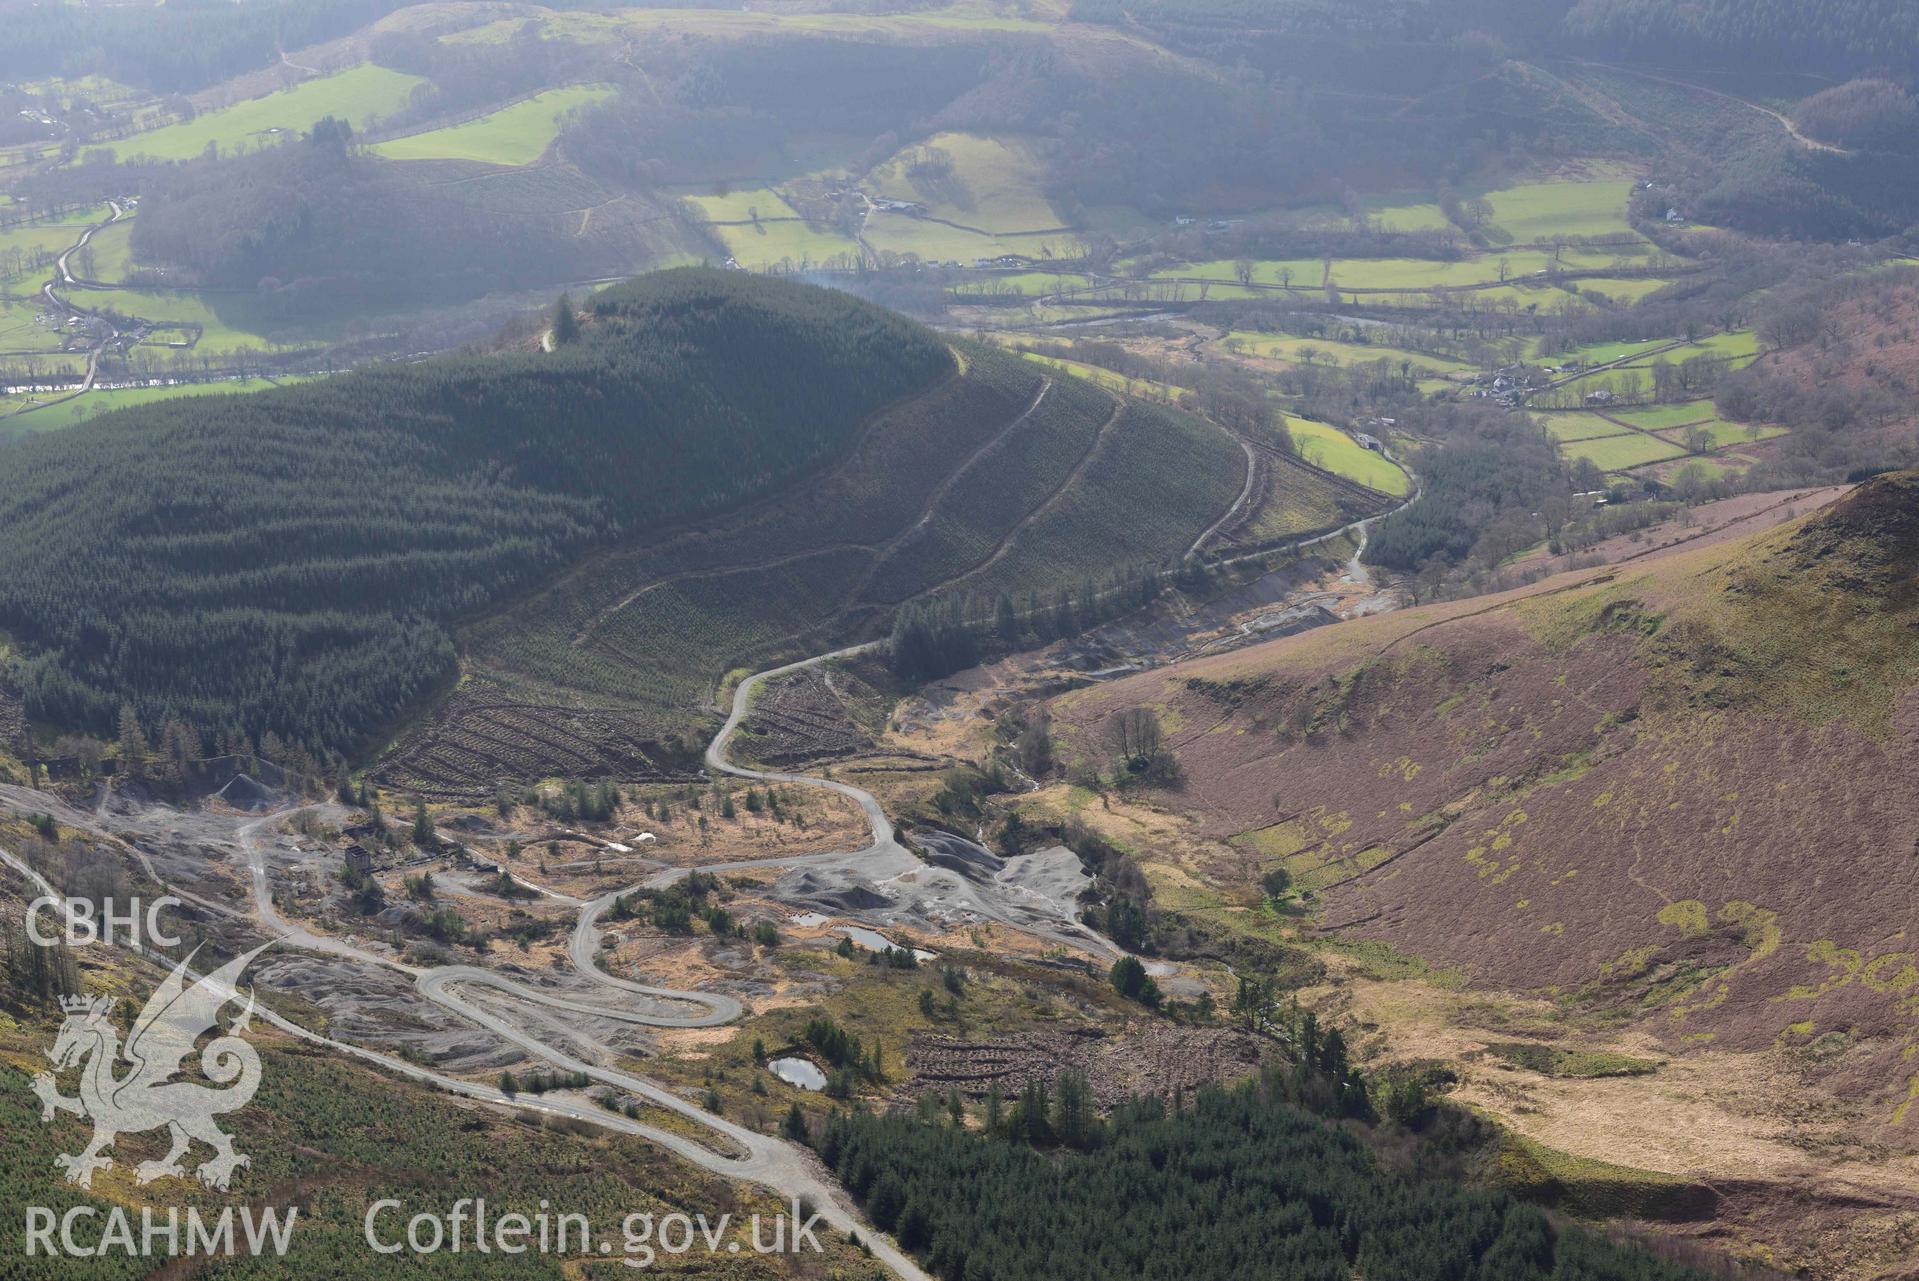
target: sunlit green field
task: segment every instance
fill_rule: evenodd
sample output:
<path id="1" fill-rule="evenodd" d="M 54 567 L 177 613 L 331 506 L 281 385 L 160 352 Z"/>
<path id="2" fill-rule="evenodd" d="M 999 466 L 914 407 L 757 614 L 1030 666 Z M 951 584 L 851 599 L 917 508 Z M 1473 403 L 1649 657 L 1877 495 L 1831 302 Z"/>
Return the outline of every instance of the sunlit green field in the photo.
<path id="1" fill-rule="evenodd" d="M 1561 448 L 1567 458 L 1586 458 L 1605 471 L 1621 470 L 1684 455 L 1687 451 L 1682 447 L 1645 433 L 1630 433 L 1621 435 L 1566 443 Z"/>
<path id="2" fill-rule="evenodd" d="M 17 301 L 0 297 L 0 352 L 57 352 L 61 346 L 59 331 L 39 323 L 37 319 L 41 311 L 37 299 Z"/>
<path id="3" fill-rule="evenodd" d="M 1722 420 L 1714 420 L 1707 423 L 1670 429 L 1657 433 L 1663 438 L 1676 443 L 1685 443 L 1695 432 L 1704 431 L 1710 439 L 1710 448 L 1715 449 L 1773 439 L 1790 433 L 1785 428 L 1753 424 L 1735 423 Z"/>
<path id="4" fill-rule="evenodd" d="M 1045 170 L 1040 157 L 1023 143 L 961 133 L 940 133 L 901 151 L 869 174 L 863 185 L 880 197 L 923 203 L 931 217 L 994 234 L 1059 230 L 1067 225 L 1044 194 Z"/>
<path id="5" fill-rule="evenodd" d="M 1703 353 L 1740 359 L 1751 359 L 1760 353 L 1759 339 L 1753 330 L 1738 330 L 1711 336 L 1680 350 L 1691 354 Z"/>
<path id="6" fill-rule="evenodd" d="M 614 95 L 613 87 L 605 85 L 575 85 L 545 92 L 462 124 L 397 138 L 376 144 L 372 149 L 380 155 L 399 160 L 456 159 L 519 167 L 537 161 L 557 136 L 563 116 L 570 110 Z"/>
<path id="7" fill-rule="evenodd" d="M 127 388 L 92 391 L 71 400 L 27 411 L 8 421 L 7 426 L 37 432 L 61 429 L 114 410 L 192 396 L 243 394 L 307 380 L 295 377 L 275 380 L 254 378 L 158 387 Z"/>
<path id="8" fill-rule="evenodd" d="M 96 231 L 79 255 L 70 260 L 70 265 L 76 276 L 108 284 L 121 282 L 131 266 L 132 220 L 123 220 Z"/>
<path id="9" fill-rule="evenodd" d="M 1452 288 L 1535 277 L 1551 270 L 1552 256 L 1545 251 L 1523 250 L 1507 254 L 1494 253 L 1452 262 L 1415 259 L 1340 259 L 1332 265 L 1332 281 L 1336 286 L 1349 289 L 1413 289 Z"/>
<path id="10" fill-rule="evenodd" d="M 1382 200 L 1367 202 L 1367 216 L 1383 230 L 1398 232 L 1425 231 L 1442 231 L 1451 229 L 1453 225 L 1437 203 L 1419 203 L 1393 204 Z"/>
<path id="11" fill-rule="evenodd" d="M 1608 364 L 1646 354 L 1669 344 L 1672 340 L 1663 338 L 1639 342 L 1620 342 L 1593 344 L 1547 359 L 1565 363 L 1579 362 L 1590 365 Z"/>
<path id="12" fill-rule="evenodd" d="M 1325 262 L 1320 259 L 1292 259 L 1288 260 L 1259 260 L 1252 263 L 1251 283 L 1269 285 L 1287 285 L 1296 289 L 1317 289 L 1321 287 L 1325 274 Z M 1236 284 L 1238 280 L 1236 260 L 1219 259 L 1181 264 L 1151 272 L 1151 279 L 1194 279 Z"/>
<path id="13" fill-rule="evenodd" d="M 1408 492 L 1410 483 L 1404 472 L 1382 455 L 1362 447 L 1350 436 L 1339 429 L 1323 423 L 1288 417 L 1285 423 L 1301 458 L 1319 467 L 1385 493 L 1401 496 Z"/>
<path id="14" fill-rule="evenodd" d="M 391 115 L 405 106 L 414 89 L 426 82 L 423 78 L 364 63 L 347 70 L 303 82 L 295 87 L 200 114 L 194 119 L 138 134 L 110 145 L 119 157 L 146 156 L 161 159 L 187 159 L 200 155 L 211 142 L 224 152 L 253 147 L 307 130 L 326 115 L 347 120 L 362 131 L 372 120 Z"/>
<path id="15" fill-rule="evenodd" d="M 1063 290 L 1070 290 L 1087 286 L 1093 283 L 1089 277 L 1077 273 L 1065 272 L 1026 271 L 1000 273 L 981 279 L 968 280 L 956 286 L 954 292 L 960 295 L 979 295 L 1013 293 L 1028 296 L 1042 296 Z M 1118 296 L 1119 291 L 1116 287 L 1111 292 L 1113 296 Z"/>
<path id="16" fill-rule="evenodd" d="M 1445 357 L 1382 345 L 1341 342 L 1323 339 L 1240 331 L 1233 331 L 1222 341 L 1228 350 L 1256 357 L 1294 362 L 1349 366 L 1385 359 L 1397 365 L 1404 362 L 1416 370 L 1437 374 L 1460 372 L 1472 368 L 1468 364 Z"/>
<path id="17" fill-rule="evenodd" d="M 1611 415 L 1640 429 L 1655 430 L 1708 421 L 1716 416 L 1715 404 L 1709 400 L 1697 400 L 1691 402 L 1617 411 Z"/>
<path id="18" fill-rule="evenodd" d="M 1563 412 L 1536 415 L 1552 438 L 1561 443 L 1581 441 L 1616 435 L 1630 434 L 1632 430 L 1592 413 Z"/>
<path id="19" fill-rule="evenodd" d="M 756 219 L 798 217 L 797 213 L 776 190 L 765 187 L 731 191 L 723 194 L 696 194 L 683 197 L 697 212 L 703 222 L 747 222 Z"/>
<path id="20" fill-rule="evenodd" d="M 763 270 L 782 267 L 797 268 L 803 265 L 825 265 L 839 261 L 857 262 L 860 248 L 852 240 L 833 232 L 816 230 L 797 218 L 783 221 L 763 221 L 758 224 L 719 226 L 709 228 L 741 266 L 749 270 Z"/>
<path id="21" fill-rule="evenodd" d="M 268 349 L 277 345 L 264 336 L 236 327 L 221 319 L 200 295 L 184 292 L 157 290 L 115 289 L 89 292 L 89 305 L 165 325 L 199 325 L 203 332 L 192 350 L 199 355 L 224 354 L 243 349 Z M 161 331 L 154 336 L 153 345 L 164 345 L 180 331 Z"/>
<path id="22" fill-rule="evenodd" d="M 865 239 L 877 251 L 914 256 L 925 262 L 956 262 L 971 268 L 977 259 L 1016 255 L 1037 260 L 1075 257 L 1080 252 L 1078 236 L 1068 231 L 1021 235 L 1006 233 L 982 235 L 926 219 L 895 213 L 876 213 L 866 222 Z"/>
<path id="23" fill-rule="evenodd" d="M 1644 241 L 1635 240 L 1627 243 L 1592 246 L 1561 246 L 1558 251 L 1559 262 L 1565 270 L 1592 271 L 1618 270 L 1647 267 L 1659 253 L 1656 246 Z"/>
<path id="24" fill-rule="evenodd" d="M 49 268 L 28 266 L 29 262 L 42 254 L 56 254 L 74 243 L 84 228 L 68 225 L 35 223 L 26 225 L 0 229 L 0 281 L 12 282 L 33 277 L 43 280 L 52 274 Z"/>
<path id="25" fill-rule="evenodd" d="M 1492 222 L 1511 237 L 1511 243 L 1527 244 L 1545 241 L 1557 236 L 1597 236 L 1634 234 L 1626 216 L 1632 183 L 1629 177 L 1596 181 L 1557 181 L 1523 184 L 1487 193 L 1485 197 L 1492 207 Z"/>

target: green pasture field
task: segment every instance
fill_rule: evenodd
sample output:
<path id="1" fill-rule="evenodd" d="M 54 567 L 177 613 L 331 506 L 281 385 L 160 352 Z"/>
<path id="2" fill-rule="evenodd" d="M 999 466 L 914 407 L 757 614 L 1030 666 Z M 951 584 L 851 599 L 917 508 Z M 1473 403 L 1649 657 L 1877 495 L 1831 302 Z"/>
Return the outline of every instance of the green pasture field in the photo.
<path id="1" fill-rule="evenodd" d="M 1398 232 L 1425 231 L 1442 231 L 1450 229 L 1454 226 L 1438 204 L 1417 202 L 1400 204 L 1386 203 L 1387 197 L 1366 203 L 1366 211 L 1369 218 L 1383 230 Z"/>
<path id="2" fill-rule="evenodd" d="M 1283 272 L 1291 271 L 1290 285 L 1294 289 L 1317 290 L 1322 286 L 1325 274 L 1325 262 L 1321 258 L 1281 260 L 1258 260 L 1253 263 L 1252 279 L 1254 284 L 1281 285 Z M 1183 264 L 1159 269 L 1151 273 L 1151 279 L 1196 279 L 1237 285 L 1236 260 L 1218 259 Z"/>
<path id="3" fill-rule="evenodd" d="M 1410 484 L 1404 472 L 1382 455 L 1362 447 L 1350 436 L 1337 428 L 1322 423 L 1289 417 L 1285 422 L 1301 458 L 1319 467 L 1389 495 L 1402 496 L 1409 491 Z"/>
<path id="4" fill-rule="evenodd" d="M 1501 263 L 1505 265 L 1507 282 L 1531 278 L 1552 268 L 1551 254 L 1543 251 L 1522 250 L 1507 254 L 1491 253 L 1455 261 L 1396 258 L 1374 259 L 1340 259 L 1333 263 L 1332 280 L 1337 287 L 1353 289 L 1411 290 L 1470 286 L 1500 281 Z"/>
<path id="5" fill-rule="evenodd" d="M 1680 350 L 1690 354 L 1703 353 L 1749 361 L 1760 354 L 1760 343 L 1754 330 L 1737 330 L 1711 336 Z"/>
<path id="6" fill-rule="evenodd" d="M 111 209 L 104 202 L 87 208 L 72 210 L 34 220 L 29 226 L 73 228 L 77 230 L 105 220 L 110 216 Z"/>
<path id="7" fill-rule="evenodd" d="M 1634 235 L 1626 216 L 1632 181 L 1629 177 L 1588 181 L 1553 181 L 1522 184 L 1486 193 L 1485 199 L 1492 205 L 1492 222 L 1511 238 L 1511 243 L 1538 243 L 1562 236 Z"/>
<path id="8" fill-rule="evenodd" d="M 1709 481 L 1742 475 L 1754 464 L 1752 459 L 1736 453 L 1730 453 L 1702 457 L 1692 456 L 1661 464 L 1644 473 L 1665 484 L 1672 484 L 1686 469 L 1696 469 L 1703 480 Z"/>
<path id="9" fill-rule="evenodd" d="M 1029 271 L 998 274 L 965 281 L 955 286 L 953 293 L 960 295 L 986 295 L 1012 293 L 1024 296 L 1042 296 L 1066 289 L 1083 288 L 1093 283 L 1090 277 L 1071 272 L 1055 273 L 1040 271 Z M 1112 296 L 1118 296 L 1118 286 L 1110 291 Z"/>
<path id="10" fill-rule="evenodd" d="M 799 217 L 798 212 L 773 188 L 759 187 L 742 190 L 729 191 L 725 194 L 689 195 L 682 197 L 693 207 L 703 222 L 751 222 L 756 209 L 759 219 Z"/>
<path id="11" fill-rule="evenodd" d="M 198 395 L 245 394 L 306 380 L 302 378 L 249 378 L 244 379 L 170 386 L 99 390 L 44 408 L 30 410 L 9 421 L 8 425 L 41 432 L 61 429 L 111 411 L 168 400 Z"/>
<path id="12" fill-rule="evenodd" d="M 1647 430 L 1659 430 L 1712 420 L 1716 417 L 1716 409 L 1712 400 L 1698 400 L 1684 403 L 1620 410 L 1610 415 L 1636 428 Z"/>
<path id="13" fill-rule="evenodd" d="M 1556 357 L 1545 357 L 1546 360 L 1562 363 L 1577 361 L 1590 365 L 1604 365 L 1645 355 L 1669 344 L 1672 339 L 1660 338 L 1644 341 L 1595 344 L 1575 349 Z"/>
<path id="14" fill-rule="evenodd" d="M 871 216 L 866 222 L 865 239 L 875 250 L 915 256 L 924 262 L 957 262 L 970 267 L 976 259 L 1015 254 L 1034 259 L 1077 257 L 1081 247 L 1076 233 L 1070 231 L 1030 234 L 999 233 L 987 236 L 907 214 L 881 212 Z"/>
<path id="15" fill-rule="evenodd" d="M 1557 412 L 1536 415 L 1552 438 L 1561 444 L 1619 435 L 1636 434 L 1633 429 L 1625 427 L 1594 414 L 1573 412 Z"/>
<path id="16" fill-rule="evenodd" d="M 279 345 L 258 333 L 250 332 L 223 321 L 198 294 L 161 290 L 114 289 L 89 291 L 86 300 L 89 306 L 154 322 L 158 325 L 177 324 L 198 324 L 202 329 L 200 340 L 192 349 L 195 354 L 205 355 L 229 353 L 241 349 L 270 349 Z M 163 329 L 149 342 L 155 346 L 164 346 L 172 335 Z"/>
<path id="17" fill-rule="evenodd" d="M 1587 458 L 1604 471 L 1617 471 L 1682 456 L 1687 453 L 1686 449 L 1646 433 L 1629 433 L 1621 435 L 1566 443 L 1561 446 L 1562 453 L 1569 458 Z"/>
<path id="18" fill-rule="evenodd" d="M 395 160 L 454 159 L 509 166 L 523 166 L 538 160 L 558 135 L 562 118 L 569 110 L 611 97 L 615 91 L 610 85 L 582 84 L 546 91 L 465 123 L 376 143 L 372 151 Z"/>
<path id="19" fill-rule="evenodd" d="M 42 282 L 52 274 L 49 266 L 28 267 L 28 262 L 38 254 L 56 254 L 75 242 L 83 228 L 73 225 L 34 223 L 0 229 L 0 281 L 11 283 L 31 278 Z"/>
<path id="20" fill-rule="evenodd" d="M 131 246 L 132 220 L 123 220 L 102 228 L 90 238 L 85 252 L 91 255 L 91 270 L 83 270 L 84 262 L 79 255 L 69 262 L 76 276 L 110 284 L 120 282 L 131 268 Z"/>
<path id="21" fill-rule="evenodd" d="M 111 145 L 118 157 L 146 156 L 158 159 L 189 159 L 200 155 L 211 142 L 228 152 L 306 131 L 318 120 L 329 115 L 350 121 L 357 130 L 404 107 L 414 89 L 427 82 L 422 78 L 368 63 L 260 97 L 203 113 L 193 119 L 141 133 Z"/>
<path id="22" fill-rule="evenodd" d="M 1714 420 L 1705 424 L 1664 430 L 1657 433 L 1660 437 L 1673 443 L 1683 445 L 1687 437 L 1697 430 L 1704 430 L 1711 438 L 1710 448 L 1715 449 L 1773 439 L 1790 433 L 1782 427 Z"/>
<path id="23" fill-rule="evenodd" d="M 784 266 L 797 267 L 803 264 L 823 265 L 834 259 L 857 260 L 861 251 L 855 242 L 834 232 L 817 230 L 795 217 L 784 221 L 765 221 L 749 225 L 709 226 L 708 231 L 720 240 L 739 264 L 749 270 L 765 270 Z"/>
<path id="24" fill-rule="evenodd" d="M 901 151 L 868 174 L 864 185 L 878 196 L 924 203 L 930 216 L 990 234 L 1055 231 L 1067 225 L 1044 194 L 1045 168 L 1038 155 L 1023 143 L 970 134 L 940 133 Z M 939 176 L 912 173 L 916 162 L 944 166 L 948 172 Z"/>
<path id="25" fill-rule="evenodd" d="M 1407 362 L 1415 369 L 1434 374 L 1444 374 L 1471 370 L 1472 365 L 1445 357 L 1382 345 L 1332 341 L 1323 339 L 1233 330 L 1222 341 L 1227 350 L 1261 358 L 1304 363 L 1306 351 L 1314 352 L 1317 363 L 1350 366 L 1384 359 L 1396 363 Z"/>
<path id="26" fill-rule="evenodd" d="M 15 300 L 0 297 L 0 353 L 25 352 L 39 353 L 60 351 L 62 343 L 59 331 L 40 324 L 36 318 L 42 309 L 37 298 Z"/>

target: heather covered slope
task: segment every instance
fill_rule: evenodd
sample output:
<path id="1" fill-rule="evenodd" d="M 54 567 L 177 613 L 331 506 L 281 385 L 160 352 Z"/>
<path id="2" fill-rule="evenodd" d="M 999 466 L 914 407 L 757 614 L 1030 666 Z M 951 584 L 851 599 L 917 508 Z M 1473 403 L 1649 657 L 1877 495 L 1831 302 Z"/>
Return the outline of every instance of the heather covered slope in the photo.
<path id="1" fill-rule="evenodd" d="M 1292 871 L 1321 937 L 1384 941 L 1492 987 L 1545 990 L 1585 1012 L 1639 1024 L 1674 1048 L 1756 1049 L 1826 1038 L 1825 1078 L 1870 1127 L 1911 1134 L 1919 941 L 1911 937 L 1919 888 L 1919 472 L 1874 479 L 1825 511 L 1751 539 L 1554 579 L 1528 590 L 1365 620 L 1067 695 L 1055 707 L 1066 751 L 1102 757 L 1109 718 L 1127 706 L 1157 708 L 1184 778 L 1163 800 L 1242 854 L 1220 877 L 1249 883 L 1274 863 Z"/>

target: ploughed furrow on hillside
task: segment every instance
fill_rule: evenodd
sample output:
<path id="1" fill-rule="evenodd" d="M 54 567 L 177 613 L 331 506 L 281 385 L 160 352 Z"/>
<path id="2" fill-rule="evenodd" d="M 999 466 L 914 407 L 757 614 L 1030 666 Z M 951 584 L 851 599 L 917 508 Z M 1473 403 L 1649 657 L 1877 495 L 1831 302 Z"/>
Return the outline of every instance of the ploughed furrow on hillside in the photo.
<path id="1" fill-rule="evenodd" d="M 966 374 L 944 381 L 925 396 L 893 407 L 869 426 L 853 449 L 827 472 L 772 502 L 689 526 L 658 544 L 647 542 L 601 554 L 516 606 L 468 626 L 460 637 L 469 669 L 498 672 L 560 689 L 583 689 L 599 697 L 621 697 L 619 672 L 588 657 L 594 637 L 622 612 L 665 583 L 793 561 L 831 549 L 872 548 L 908 529 L 952 470 L 955 456 L 963 458 L 987 444 L 1028 409 L 1044 379 L 1019 361 L 981 360 L 969 351 Z"/>
<path id="2" fill-rule="evenodd" d="M 1195 538 L 1234 503 L 1244 483 L 1245 458 L 1237 442 L 1210 422 L 1179 410 L 1130 401 L 1124 403 L 1072 484 L 1025 523 L 989 563 L 962 580 L 971 591 L 1023 594 L 1076 585 L 1121 566 L 1176 561 Z"/>
<path id="3" fill-rule="evenodd" d="M 868 603 L 894 604 L 929 590 L 979 565 L 1051 496 L 1067 486 L 1093 448 L 1104 423 L 1117 411 L 1113 398 L 1087 382 L 1068 378 L 1055 381 L 1048 398 L 963 474 L 939 503 L 874 571 L 862 595 Z"/>

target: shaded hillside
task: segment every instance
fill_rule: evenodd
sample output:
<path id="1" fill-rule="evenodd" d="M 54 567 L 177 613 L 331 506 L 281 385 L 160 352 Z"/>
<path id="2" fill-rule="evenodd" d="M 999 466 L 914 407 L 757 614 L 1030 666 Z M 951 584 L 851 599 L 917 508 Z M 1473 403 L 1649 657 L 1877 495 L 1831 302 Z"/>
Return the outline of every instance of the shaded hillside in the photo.
<path id="1" fill-rule="evenodd" d="M 0 622 L 30 656 L 21 676 L 34 716 L 108 732 L 122 703 L 132 703 L 150 726 L 175 715 L 211 734 L 276 734 L 320 750 L 345 748 L 449 674 L 454 655 L 446 625 L 545 575 L 593 544 L 718 510 L 773 492 L 846 450 L 866 416 L 950 372 L 953 357 L 929 331 L 840 293 L 716 272 L 659 273 L 598 296 L 581 340 L 556 352 L 442 359 L 363 372 L 258 395 L 183 399 L 119 413 L 0 453 Z"/>
<path id="2" fill-rule="evenodd" d="M 391 161 L 347 147 L 340 127 L 320 122 L 306 139 L 250 153 L 155 167 L 148 174 L 131 244 L 139 265 L 160 270 L 160 281 L 204 285 L 210 306 L 255 321 L 454 301 L 502 290 L 533 289 L 554 282 L 624 275 L 634 263 L 666 260 L 699 248 L 698 241 L 649 198 L 612 192 L 574 169 L 556 165 L 530 170 L 459 161 Z"/>
<path id="3" fill-rule="evenodd" d="M 1910 1126 L 1909 1003 L 1919 985 L 1919 955 L 1908 935 L 1919 895 L 1910 879 L 1919 841 L 1919 472 L 1874 479 L 1824 512 L 1753 538 L 1555 579 L 1524 591 L 1363 620 L 1061 697 L 1055 720 L 1067 755 L 1104 758 L 1111 719 L 1128 706 L 1157 708 L 1184 780 L 1162 798 L 1242 855 L 1225 877 L 1249 885 L 1274 864 L 1290 870 L 1319 931 L 1334 938 L 1383 940 L 1490 986 L 1553 990 L 1582 1010 L 1641 1023 L 1676 1049 L 1710 1040 L 1717 1049 L 1760 1049 L 1846 1030 L 1826 1078 L 1840 1094 L 1867 1106 L 1866 1125 Z"/>

